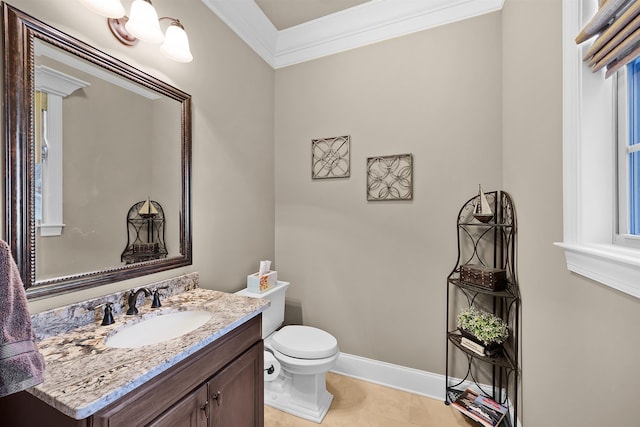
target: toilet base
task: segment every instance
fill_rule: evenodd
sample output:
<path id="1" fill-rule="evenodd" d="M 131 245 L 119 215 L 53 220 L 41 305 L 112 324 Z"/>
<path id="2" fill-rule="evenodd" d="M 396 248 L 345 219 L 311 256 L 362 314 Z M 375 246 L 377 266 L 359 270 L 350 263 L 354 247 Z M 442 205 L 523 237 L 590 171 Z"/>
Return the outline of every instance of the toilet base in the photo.
<path id="1" fill-rule="evenodd" d="M 279 377 L 275 380 L 270 382 L 265 382 L 264 401 L 265 404 L 295 416 L 317 423 L 321 423 L 329 409 L 333 399 L 333 395 L 326 390 L 325 374 L 308 375 L 292 374 L 283 371 Z"/>

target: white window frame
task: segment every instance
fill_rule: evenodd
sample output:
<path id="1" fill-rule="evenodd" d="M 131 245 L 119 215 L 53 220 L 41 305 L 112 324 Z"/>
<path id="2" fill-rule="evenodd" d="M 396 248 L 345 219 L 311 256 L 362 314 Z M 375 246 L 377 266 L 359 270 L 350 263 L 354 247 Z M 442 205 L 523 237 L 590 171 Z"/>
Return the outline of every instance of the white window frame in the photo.
<path id="1" fill-rule="evenodd" d="M 613 77 L 614 88 L 616 95 L 616 113 L 615 113 L 617 129 L 616 136 L 617 142 L 617 171 L 618 219 L 615 243 L 625 245 L 621 237 L 628 234 L 629 229 L 628 214 L 629 210 L 628 199 L 629 184 L 628 169 L 628 157 L 627 148 L 629 139 L 628 124 L 628 84 L 627 67 L 622 67 Z"/>
<path id="2" fill-rule="evenodd" d="M 47 106 L 46 123 L 48 147 L 48 153 L 42 167 L 42 221 L 36 225 L 41 237 L 60 236 L 65 225 L 63 221 L 63 99 L 75 91 L 88 86 L 89 83 L 73 77 L 61 72 L 45 66 L 36 66 L 35 86 L 37 90 L 47 94 Z"/>
<path id="3" fill-rule="evenodd" d="M 563 188 L 564 192 L 563 241 L 555 244 L 564 249 L 568 269 L 622 292 L 640 298 L 640 250 L 616 244 L 617 223 L 616 170 L 616 126 L 614 102 L 614 86 L 611 79 L 604 79 L 603 72 L 593 73 L 582 61 L 582 57 L 589 44 L 575 45 L 574 37 L 597 9 L 597 0 L 563 0 Z"/>
<path id="4" fill-rule="evenodd" d="M 629 130 L 628 85 L 628 76 L 627 67 L 622 67 L 614 76 L 614 89 L 616 92 L 616 113 L 615 115 L 617 127 L 616 137 L 617 151 L 617 203 L 618 207 L 617 224 L 617 231 L 614 236 L 614 244 L 639 249 L 640 249 L 640 236 L 629 234 L 629 166 L 630 158 L 629 137 L 630 139 Z M 633 151 L 640 151 L 640 144 L 634 146 Z"/>

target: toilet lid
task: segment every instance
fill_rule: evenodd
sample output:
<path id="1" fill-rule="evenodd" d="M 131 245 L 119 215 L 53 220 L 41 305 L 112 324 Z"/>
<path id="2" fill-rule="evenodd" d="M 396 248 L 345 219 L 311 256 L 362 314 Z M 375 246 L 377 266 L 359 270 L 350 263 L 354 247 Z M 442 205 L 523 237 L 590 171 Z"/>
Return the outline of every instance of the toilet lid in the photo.
<path id="1" fill-rule="evenodd" d="M 330 334 L 322 330 L 313 327 L 296 325 L 290 325 L 283 328 L 273 335 L 272 344 L 274 349 L 288 356 L 303 359 L 319 359 L 329 357 L 338 352 L 337 340 Z"/>

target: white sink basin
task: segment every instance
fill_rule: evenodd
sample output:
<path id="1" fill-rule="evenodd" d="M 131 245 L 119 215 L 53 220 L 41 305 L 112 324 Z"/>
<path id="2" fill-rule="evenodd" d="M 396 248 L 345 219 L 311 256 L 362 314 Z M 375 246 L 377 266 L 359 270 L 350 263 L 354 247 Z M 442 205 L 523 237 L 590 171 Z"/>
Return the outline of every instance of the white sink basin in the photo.
<path id="1" fill-rule="evenodd" d="M 191 310 L 184 311 L 164 313 L 123 328 L 117 331 L 112 335 L 106 338 L 105 343 L 107 347 L 118 348 L 135 348 L 143 346 L 167 341 L 176 338 L 194 330 L 206 323 L 211 319 L 213 313 L 203 310 Z"/>

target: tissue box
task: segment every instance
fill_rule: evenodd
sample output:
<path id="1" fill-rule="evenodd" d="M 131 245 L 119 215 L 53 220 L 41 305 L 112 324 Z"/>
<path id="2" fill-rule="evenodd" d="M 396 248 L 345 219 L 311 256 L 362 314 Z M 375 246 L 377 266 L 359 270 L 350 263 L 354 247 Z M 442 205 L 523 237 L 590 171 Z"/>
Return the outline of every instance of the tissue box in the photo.
<path id="1" fill-rule="evenodd" d="M 270 271 L 263 275 L 259 275 L 259 273 L 255 273 L 247 276 L 247 287 L 250 291 L 255 292 L 263 292 L 272 288 L 277 285 L 277 271 Z"/>

